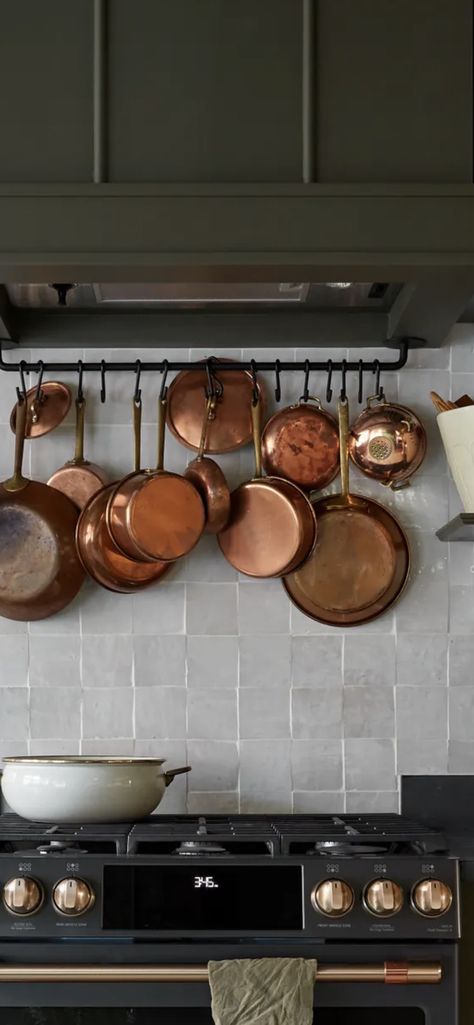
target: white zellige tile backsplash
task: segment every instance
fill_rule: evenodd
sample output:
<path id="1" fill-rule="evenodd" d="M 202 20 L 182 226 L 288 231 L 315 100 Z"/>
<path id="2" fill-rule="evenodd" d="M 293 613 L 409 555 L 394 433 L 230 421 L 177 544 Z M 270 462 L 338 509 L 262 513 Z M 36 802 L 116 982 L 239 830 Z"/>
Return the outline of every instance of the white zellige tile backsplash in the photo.
<path id="1" fill-rule="evenodd" d="M 192 774 L 176 778 L 160 809 L 167 812 L 348 811 L 397 810 L 399 773 L 474 772 L 474 547 L 469 544 L 446 545 L 437 541 L 433 531 L 459 511 L 459 501 L 449 478 L 428 391 L 454 396 L 474 390 L 474 328 L 457 326 L 444 349 L 412 352 L 407 369 L 383 379 L 387 396 L 405 402 L 421 415 L 429 435 L 429 454 L 411 487 L 394 495 L 353 472 L 351 485 L 388 504 L 409 532 L 413 556 L 411 584 L 397 607 L 374 623 L 345 632 L 315 623 L 292 607 L 278 581 L 258 582 L 239 577 L 220 555 L 214 539 L 206 536 L 192 555 L 174 568 L 162 584 L 135 596 L 116 596 L 87 583 L 74 603 L 59 616 L 29 625 L 0 619 L 0 756 L 15 753 L 98 753 L 160 755 L 176 765 L 192 764 Z M 132 381 L 128 375 L 108 375 L 108 402 L 100 405 L 97 382 L 88 379 L 87 453 L 117 477 L 129 469 L 132 453 L 130 418 Z M 73 415 L 53 434 L 27 445 L 26 469 L 43 481 L 73 453 Z M 0 377 L 0 473 L 10 474 L 14 442 L 8 424 L 16 380 L 4 373 Z M 156 378 L 142 375 L 144 409 L 143 462 L 154 464 Z M 219 459 L 233 487 L 252 472 L 252 448 Z M 165 461 L 171 469 L 182 470 L 192 455 L 168 435 Z M 283 404 L 299 397 L 302 382 L 294 375 L 282 375 Z M 53 350 L 40 352 L 43 358 L 76 359 L 90 353 Z M 298 360 L 313 354 L 288 348 L 271 355 Z M 118 358 L 119 353 L 96 351 L 92 357 Z M 317 393 L 323 383 L 315 374 L 310 389 Z M 134 350 L 119 358 L 136 359 L 146 354 Z M 209 353 L 192 349 L 188 358 L 201 358 Z M 352 414 L 358 412 L 351 380 Z M 242 357 L 270 355 L 242 350 Z M 155 355 L 173 358 L 173 349 Z M 367 359 L 382 354 L 366 350 Z M 315 349 L 314 359 L 327 356 Z"/>

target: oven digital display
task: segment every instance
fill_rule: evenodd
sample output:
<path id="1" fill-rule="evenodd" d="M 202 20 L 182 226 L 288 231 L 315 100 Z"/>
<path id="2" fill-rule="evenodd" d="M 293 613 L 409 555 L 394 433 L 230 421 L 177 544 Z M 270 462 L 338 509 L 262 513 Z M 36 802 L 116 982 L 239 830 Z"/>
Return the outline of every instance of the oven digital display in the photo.
<path id="1" fill-rule="evenodd" d="M 171 866 L 105 866 L 104 874 L 103 928 L 108 929 L 133 930 L 245 930 L 258 931 L 303 929 L 302 897 L 302 870 L 300 866 L 251 866 L 215 865 L 205 868 L 191 864 Z"/>

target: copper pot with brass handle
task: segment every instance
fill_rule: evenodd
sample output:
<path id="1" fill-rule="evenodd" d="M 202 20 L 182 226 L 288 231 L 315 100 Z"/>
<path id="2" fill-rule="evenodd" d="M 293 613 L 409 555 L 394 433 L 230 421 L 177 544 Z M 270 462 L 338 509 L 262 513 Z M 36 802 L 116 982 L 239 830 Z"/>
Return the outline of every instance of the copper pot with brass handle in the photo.
<path id="1" fill-rule="evenodd" d="M 383 485 L 396 489 L 407 485 L 424 460 L 427 444 L 425 429 L 416 414 L 407 407 L 373 396 L 368 399 L 366 409 L 358 416 L 351 429 L 349 437 L 349 454 L 352 461 L 366 476 L 376 480 Z"/>

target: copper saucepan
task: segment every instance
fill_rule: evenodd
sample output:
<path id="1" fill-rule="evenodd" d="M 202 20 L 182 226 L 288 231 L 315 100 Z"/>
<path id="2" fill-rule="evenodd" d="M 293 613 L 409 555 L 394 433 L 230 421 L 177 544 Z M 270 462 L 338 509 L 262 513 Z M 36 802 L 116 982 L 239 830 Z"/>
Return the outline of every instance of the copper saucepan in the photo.
<path id="1" fill-rule="evenodd" d="M 50 616 L 64 608 L 75 597 L 84 580 L 84 573 L 76 553 L 75 530 L 78 513 L 77 509 L 67 497 L 46 484 L 26 479 L 22 474 L 22 466 L 27 408 L 27 401 L 23 399 L 17 404 L 15 422 L 16 431 L 14 473 L 11 478 L 0 485 L 0 616 L 15 620 L 39 620 Z"/>
<path id="2" fill-rule="evenodd" d="M 262 459 L 264 468 L 267 473 L 289 480 L 306 492 L 326 487 L 339 473 L 339 434 L 336 420 L 330 413 L 322 409 L 321 403 L 318 398 L 309 397 L 274 414 L 265 426 L 262 437 Z"/>
<path id="3" fill-rule="evenodd" d="M 365 475 L 378 481 L 383 485 L 396 489 L 407 485 L 411 477 L 421 465 L 425 456 L 427 443 L 425 430 L 419 418 L 408 408 L 374 396 L 368 399 L 366 410 L 361 413 L 352 426 L 349 438 L 349 453 L 352 461 Z"/>
<path id="4" fill-rule="evenodd" d="M 213 534 L 219 534 L 226 526 L 230 515 L 230 493 L 224 473 L 216 461 L 204 455 L 209 422 L 213 417 L 217 399 L 211 395 L 207 401 L 203 421 L 201 439 L 197 457 L 188 464 L 184 476 L 189 479 L 201 496 L 206 512 L 206 521 L 205 532 Z"/>
<path id="5" fill-rule="evenodd" d="M 314 503 L 318 524 L 318 540 L 313 552 L 303 566 L 284 579 L 283 584 L 294 604 L 309 617 L 332 626 L 346 626 L 362 624 L 375 618 L 389 608 L 402 592 L 408 577 L 410 559 L 407 539 L 401 527 L 389 511 L 373 500 L 349 493 L 349 472 L 347 448 L 348 436 L 348 402 L 339 402 L 341 481 L 341 493 L 320 499 Z"/>
<path id="6" fill-rule="evenodd" d="M 118 484 L 110 496 L 107 508 L 107 524 L 112 537 L 122 553 L 133 559 L 148 561 L 173 561 L 189 553 L 202 535 L 205 525 L 205 509 L 200 495 L 190 480 L 178 474 L 163 470 L 167 400 L 164 390 L 158 408 L 158 456 L 156 469 L 141 470 L 130 475 Z"/>
<path id="7" fill-rule="evenodd" d="M 239 571 L 250 576 L 262 578 L 277 577 L 292 571 L 306 559 L 314 547 L 317 530 L 314 510 L 307 496 L 295 485 L 289 481 L 274 477 L 262 478 L 261 461 L 261 443 L 260 400 L 258 396 L 252 404 L 252 418 L 255 455 L 255 477 L 239 486 L 231 495 L 231 513 L 228 526 L 218 537 L 218 542 L 227 561 Z"/>
<path id="8" fill-rule="evenodd" d="M 85 398 L 78 398 L 76 400 L 75 451 L 73 459 L 67 462 L 50 477 L 48 484 L 64 494 L 81 510 L 89 499 L 108 482 L 107 473 L 99 466 L 89 461 L 84 458 L 84 446 Z"/>

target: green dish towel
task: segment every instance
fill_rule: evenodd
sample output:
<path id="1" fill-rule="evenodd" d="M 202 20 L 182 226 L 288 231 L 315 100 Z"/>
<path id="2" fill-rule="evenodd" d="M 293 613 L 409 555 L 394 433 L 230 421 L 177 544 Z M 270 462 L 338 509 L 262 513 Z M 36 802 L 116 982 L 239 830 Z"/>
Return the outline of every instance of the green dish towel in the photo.
<path id="1" fill-rule="evenodd" d="M 317 964 L 316 960 L 299 958 L 263 958 L 216 961 L 210 961 L 208 966 L 212 1000 L 212 1012 L 215 1025 L 313 1025 L 313 995 Z"/>

